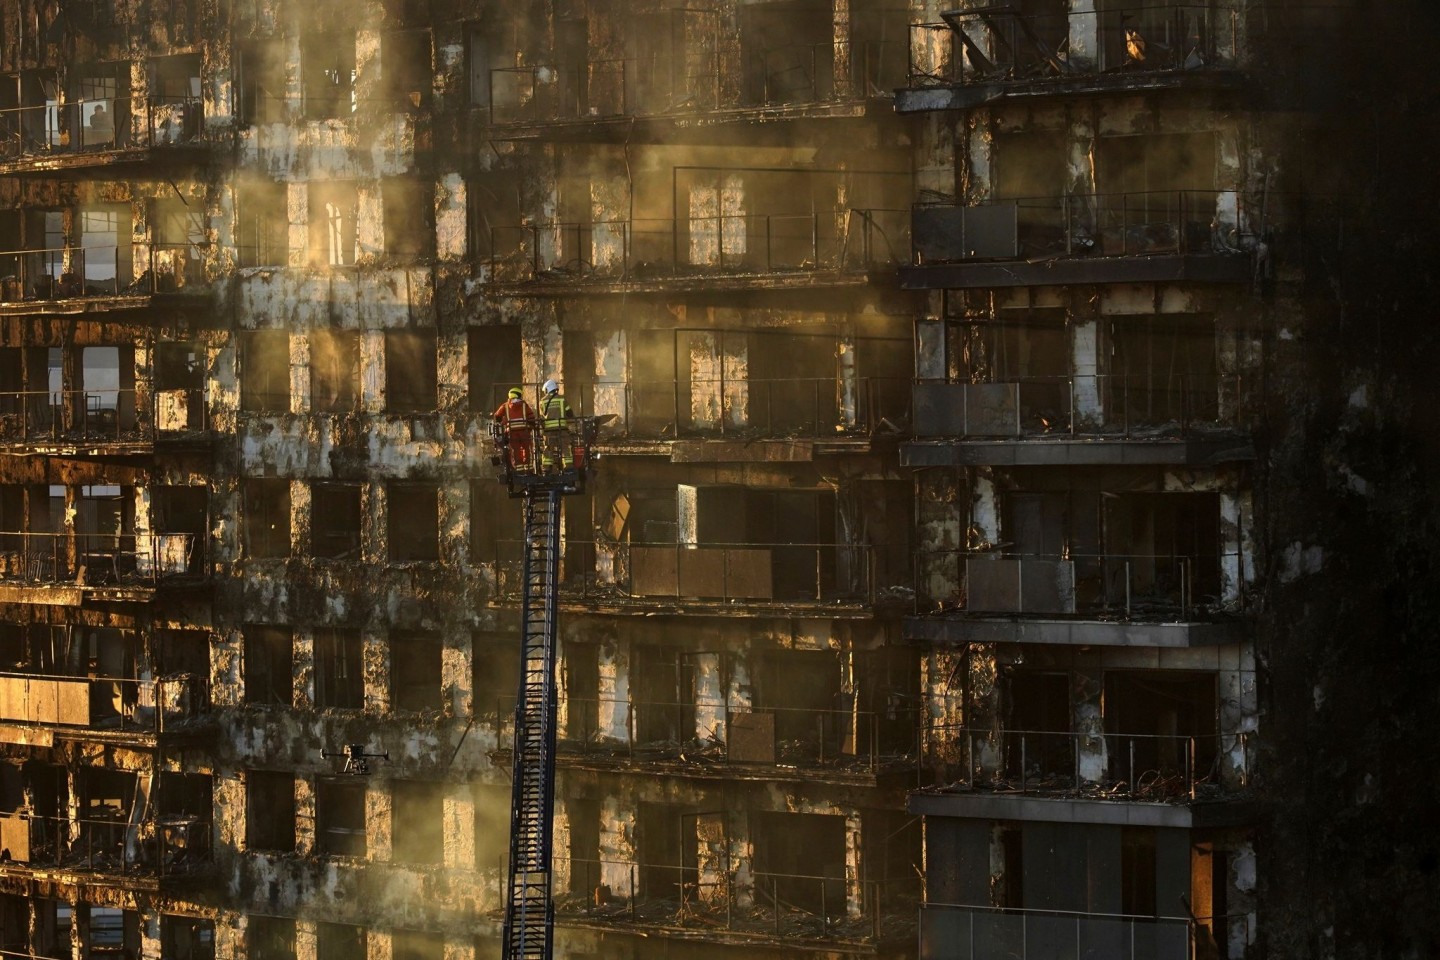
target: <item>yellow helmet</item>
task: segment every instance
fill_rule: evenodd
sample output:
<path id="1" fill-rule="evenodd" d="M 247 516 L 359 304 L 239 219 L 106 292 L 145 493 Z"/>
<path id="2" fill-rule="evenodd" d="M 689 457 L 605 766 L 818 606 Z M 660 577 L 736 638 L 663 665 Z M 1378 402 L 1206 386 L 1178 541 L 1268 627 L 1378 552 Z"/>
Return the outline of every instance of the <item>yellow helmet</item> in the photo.
<path id="1" fill-rule="evenodd" d="M 523 393 L 522 389 L 518 387 L 513 387 L 508 392 L 508 399 L 523 399 Z"/>

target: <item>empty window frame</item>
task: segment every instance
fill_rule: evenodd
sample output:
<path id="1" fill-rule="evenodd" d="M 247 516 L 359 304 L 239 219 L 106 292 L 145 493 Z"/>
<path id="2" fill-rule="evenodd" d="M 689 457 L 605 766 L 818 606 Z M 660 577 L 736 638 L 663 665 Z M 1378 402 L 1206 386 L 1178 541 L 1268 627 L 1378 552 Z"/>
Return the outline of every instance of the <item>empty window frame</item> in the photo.
<path id="1" fill-rule="evenodd" d="M 366 788 L 364 782 L 323 778 L 316 783 L 316 851 L 325 854 L 358 857 L 366 856 L 365 810 L 366 806 Z"/>
<path id="2" fill-rule="evenodd" d="M 486 718 L 498 721 L 513 712 L 519 681 L 519 649 L 516 633 L 483 631 L 472 634 L 472 714 L 476 719 Z"/>
<path id="3" fill-rule="evenodd" d="M 388 412 L 408 414 L 432 412 L 437 409 L 437 347 L 435 330 L 391 330 L 385 332 L 386 406 Z"/>
<path id="4" fill-rule="evenodd" d="M 246 772 L 246 845 L 248 849 L 287 852 L 294 851 L 296 842 L 295 821 L 295 795 L 294 778 L 291 773 L 251 770 Z"/>
<path id="5" fill-rule="evenodd" d="M 438 540 L 438 488 L 435 484 L 415 483 L 391 483 L 388 488 L 388 533 L 390 562 L 433 562 L 439 559 Z"/>
<path id="6" fill-rule="evenodd" d="M 483 326 L 470 328 L 468 332 L 468 386 L 471 411 L 491 413 L 504 401 L 508 389 L 520 385 L 523 374 L 521 334 L 519 326 Z"/>
<path id="7" fill-rule="evenodd" d="M 241 182 L 237 190 L 236 234 L 239 265 L 243 267 L 284 266 L 288 261 L 288 233 L 289 231 L 286 184 L 265 180 Z"/>
<path id="8" fill-rule="evenodd" d="M 240 123 L 245 126 L 282 122 L 285 117 L 286 82 L 284 49 L 279 41 L 265 41 L 241 44 L 239 48 L 238 114 Z"/>
<path id="9" fill-rule="evenodd" d="M 290 706 L 293 701 L 293 647 L 291 630 L 287 627 L 250 624 L 242 628 L 243 644 L 244 694 L 246 703 Z"/>
<path id="10" fill-rule="evenodd" d="M 162 914 L 160 925 L 161 929 L 162 957 L 166 960 L 215 960 L 214 936 L 214 924 L 213 920 Z"/>
<path id="11" fill-rule="evenodd" d="M 316 630 L 314 636 L 315 688 L 315 706 L 320 709 L 342 709 L 357 710 L 363 708 L 363 643 L 358 630 L 325 628 Z"/>
<path id="12" fill-rule="evenodd" d="M 303 36 L 301 53 L 306 117 L 312 120 L 336 119 L 346 117 L 354 113 L 357 103 L 355 91 L 356 70 L 356 36 L 354 31 L 342 31 L 338 33 L 311 32 Z"/>
<path id="13" fill-rule="evenodd" d="M 392 783 L 393 823 L 393 861 L 401 863 L 434 864 L 443 862 L 443 784 L 432 782 L 397 780 Z"/>
<path id="14" fill-rule="evenodd" d="M 490 480 L 473 481 L 471 488 L 471 559 L 473 563 L 493 563 L 519 560 L 519 538 L 521 531 L 521 501 L 511 498 L 503 485 Z"/>
<path id="15" fill-rule="evenodd" d="M 414 712 L 439 709 L 441 705 L 442 643 L 440 634 L 428 632 L 391 632 L 391 705 L 393 710 Z"/>
<path id="16" fill-rule="evenodd" d="M 320 181 L 310 183 L 308 190 L 308 230 L 309 258 L 311 266 L 349 266 L 355 264 L 358 254 L 357 218 L 358 214 L 358 192 L 355 183 L 343 181 Z"/>
<path id="17" fill-rule="evenodd" d="M 290 509 L 291 505 L 289 480 L 280 479 L 250 479 L 242 482 L 242 527 L 245 537 L 245 555 L 250 558 L 272 558 L 289 557 L 291 550 Z"/>
<path id="18" fill-rule="evenodd" d="M 246 942 L 247 955 L 256 958 L 263 957 L 267 960 L 295 960 L 295 923 L 294 919 L 259 916 L 251 914 L 247 919 Z"/>
<path id="19" fill-rule="evenodd" d="M 359 397 L 359 336 L 357 332 L 345 330 L 314 330 L 310 335 L 311 410 L 318 413 L 342 413 L 356 410 Z"/>
<path id="20" fill-rule="evenodd" d="M 367 956 L 367 931 L 365 927 L 343 924 L 320 922 L 316 928 L 317 960 L 364 960 Z"/>
<path id="21" fill-rule="evenodd" d="M 412 177 L 390 177 L 382 181 L 384 247 L 387 257 L 402 259 L 428 258 L 434 256 L 435 244 L 434 210 L 435 206 L 435 190 L 432 183 Z"/>
<path id="22" fill-rule="evenodd" d="M 393 935 L 393 960 L 444 960 L 444 936 L 413 930 L 396 930 Z"/>
<path id="23" fill-rule="evenodd" d="M 312 486 L 311 556 L 323 559 L 358 559 L 360 555 L 362 507 L 362 492 L 360 484 L 342 483 L 317 483 Z"/>
<path id="24" fill-rule="evenodd" d="M 432 39 L 430 31 L 424 28 L 384 33 L 381 38 L 381 73 L 387 94 L 393 98 L 397 109 L 404 112 L 416 111 L 428 107 L 433 84 Z"/>
<path id="25" fill-rule="evenodd" d="M 283 413 L 290 409 L 290 349 L 288 332 L 284 330 L 265 330 L 243 333 L 240 341 L 241 359 L 240 382 L 242 411 L 257 413 Z"/>

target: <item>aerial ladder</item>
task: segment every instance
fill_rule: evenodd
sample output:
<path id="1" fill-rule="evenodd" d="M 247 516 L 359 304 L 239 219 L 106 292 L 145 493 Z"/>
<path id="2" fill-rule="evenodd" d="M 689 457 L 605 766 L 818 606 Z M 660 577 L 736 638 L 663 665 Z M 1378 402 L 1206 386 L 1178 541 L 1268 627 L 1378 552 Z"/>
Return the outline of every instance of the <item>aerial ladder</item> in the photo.
<path id="1" fill-rule="evenodd" d="M 497 419 L 492 425 L 492 464 L 501 467 L 511 496 L 524 499 L 520 674 L 514 719 L 513 770 L 509 860 L 503 933 L 503 960 L 552 960 L 554 916 L 551 881 L 557 709 L 556 652 L 561 506 L 563 496 L 582 492 L 595 463 L 591 449 L 599 428 L 614 416 L 567 418 L 565 428 L 547 430 L 527 407 L 525 418 Z"/>

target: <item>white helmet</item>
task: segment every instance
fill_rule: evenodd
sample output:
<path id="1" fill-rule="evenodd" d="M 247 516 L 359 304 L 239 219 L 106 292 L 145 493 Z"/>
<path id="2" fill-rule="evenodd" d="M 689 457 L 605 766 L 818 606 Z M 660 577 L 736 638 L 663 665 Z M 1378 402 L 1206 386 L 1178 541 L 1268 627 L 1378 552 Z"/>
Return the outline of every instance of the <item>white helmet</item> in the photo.
<path id="1" fill-rule="evenodd" d="M 546 380 L 542 386 L 543 392 L 547 394 L 557 393 L 559 388 L 557 382 L 552 378 Z"/>

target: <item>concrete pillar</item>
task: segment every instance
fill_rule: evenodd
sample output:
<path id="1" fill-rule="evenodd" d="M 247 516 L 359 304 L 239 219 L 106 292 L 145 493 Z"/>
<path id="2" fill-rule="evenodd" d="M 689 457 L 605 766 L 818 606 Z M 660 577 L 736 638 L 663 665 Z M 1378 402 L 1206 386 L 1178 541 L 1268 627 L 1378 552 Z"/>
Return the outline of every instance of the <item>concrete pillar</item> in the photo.
<path id="1" fill-rule="evenodd" d="M 600 841 L 601 883 L 609 887 L 613 896 L 630 898 L 636 894 L 636 853 L 635 846 L 636 814 L 633 808 L 623 806 L 619 796 L 607 796 L 601 804 Z"/>
<path id="2" fill-rule="evenodd" d="M 448 717 L 464 717 L 471 713 L 473 706 L 473 672 L 471 668 L 473 653 L 473 636 L 468 630 L 447 630 L 443 637 L 441 673 L 443 712 Z"/>
<path id="3" fill-rule="evenodd" d="M 305 268 L 307 261 L 309 232 L 308 184 L 304 182 L 289 182 L 286 187 L 286 212 L 288 228 L 288 252 L 287 265 L 292 268 Z M 298 110 L 298 102 L 291 102 L 292 110 Z M 292 69 L 298 64 L 298 58 L 292 62 Z"/>
<path id="4" fill-rule="evenodd" d="M 389 781 L 377 781 L 373 779 L 367 782 L 365 798 L 365 822 L 367 858 L 372 861 L 387 862 L 392 856 L 393 806 Z M 372 951 L 371 959 L 376 955 Z"/>
<path id="5" fill-rule="evenodd" d="M 318 922 L 313 920 L 296 919 L 295 924 L 295 960 L 317 960 L 318 954 Z"/>
<path id="6" fill-rule="evenodd" d="M 598 675 L 598 718 L 597 731 L 600 737 L 625 742 L 630 741 L 630 727 L 633 710 L 629 688 L 629 677 L 630 665 L 628 648 L 616 641 L 600 644 L 597 654 Z"/>
<path id="7" fill-rule="evenodd" d="M 316 694 L 315 685 L 315 655 L 313 631 L 307 628 L 295 628 L 293 638 L 293 648 L 294 704 L 296 709 L 303 710 L 313 708 Z"/>
<path id="8" fill-rule="evenodd" d="M 375 415 L 385 410 L 386 396 L 385 338 L 383 331 L 369 330 L 359 333 L 360 410 Z"/>
<path id="9" fill-rule="evenodd" d="M 366 713 L 380 715 L 388 714 L 390 706 L 391 648 L 388 634 L 372 628 L 362 630 L 363 658 L 364 708 Z"/>
<path id="10" fill-rule="evenodd" d="M 292 480 L 289 484 L 290 511 L 289 516 L 291 545 L 290 550 L 292 556 L 299 557 L 309 556 L 312 548 L 312 500 L 310 484 L 301 480 Z"/>
<path id="11" fill-rule="evenodd" d="M 443 841 L 445 866 L 452 869 L 471 870 L 475 863 L 475 809 L 474 794 L 468 783 L 446 784 L 443 805 Z M 556 850 L 565 849 L 557 845 Z"/>
<path id="12" fill-rule="evenodd" d="M 306 414 L 310 412 L 311 400 L 310 370 L 311 364 L 310 340 L 307 332 L 291 332 L 289 339 L 290 405 L 290 412 L 296 414 Z"/>
<path id="13" fill-rule="evenodd" d="M 459 173 L 447 172 L 441 176 L 436 187 L 435 204 L 436 252 L 437 260 L 448 261 L 463 259 L 468 252 L 468 193 L 466 181 Z"/>

